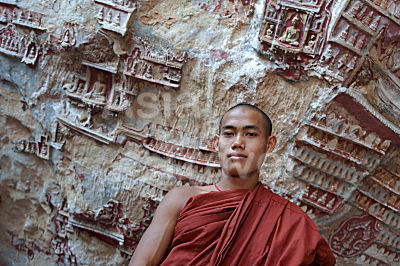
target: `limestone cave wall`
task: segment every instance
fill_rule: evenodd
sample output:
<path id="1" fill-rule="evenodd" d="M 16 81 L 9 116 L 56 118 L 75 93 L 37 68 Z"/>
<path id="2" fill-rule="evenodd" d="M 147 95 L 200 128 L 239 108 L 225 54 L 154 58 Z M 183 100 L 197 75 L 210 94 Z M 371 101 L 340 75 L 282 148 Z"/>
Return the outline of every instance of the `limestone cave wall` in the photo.
<path id="1" fill-rule="evenodd" d="M 298 204 L 314 221 L 331 246 L 339 265 L 397 265 L 400 256 L 400 0 L 196 0 L 0 0 L 0 263 L 6 265 L 119 265 L 127 264 L 156 207 L 172 187 L 210 184 L 218 180 L 220 172 L 214 140 L 218 130 L 219 117 L 234 104 L 244 102 L 255 104 L 270 115 L 278 144 L 273 153 L 268 155 L 262 169 L 261 181 L 275 192 Z"/>

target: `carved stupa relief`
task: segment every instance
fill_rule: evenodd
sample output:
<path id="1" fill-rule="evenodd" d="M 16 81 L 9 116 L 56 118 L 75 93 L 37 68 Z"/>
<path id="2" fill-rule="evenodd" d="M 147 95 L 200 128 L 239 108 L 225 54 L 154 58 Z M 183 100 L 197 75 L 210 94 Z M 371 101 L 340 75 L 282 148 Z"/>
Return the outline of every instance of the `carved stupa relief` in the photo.
<path id="1" fill-rule="evenodd" d="M 259 35 L 260 47 L 264 55 L 276 62 L 277 66 L 276 72 L 281 74 L 287 78 L 293 80 L 306 80 L 309 78 L 303 69 L 319 58 L 327 38 L 327 26 L 329 25 L 331 14 L 330 12 L 332 1 L 328 0 L 308 1 L 272 0 L 265 2 L 265 6 L 264 17 Z"/>
<path id="2" fill-rule="evenodd" d="M 322 58 L 321 62 L 323 66 L 327 66 L 328 74 L 332 75 L 343 82 L 347 86 L 351 84 L 351 80 L 355 72 L 359 71 L 364 60 L 372 60 L 377 65 L 384 58 L 385 64 L 387 63 L 391 65 L 390 69 L 395 72 L 393 68 L 393 57 L 396 52 L 396 37 L 400 24 L 399 16 L 398 12 L 400 5 L 399 1 L 377 1 L 349 0 L 345 4 L 339 16 L 335 22 L 329 41 L 330 44 L 323 54 L 329 55 Z M 379 45 L 379 55 L 374 59 L 376 52 Z M 343 54 L 348 54 L 346 59 L 343 59 Z"/>
<path id="3" fill-rule="evenodd" d="M 58 40 L 58 44 L 59 44 L 64 48 L 75 46 L 77 43 L 77 33 L 76 26 L 70 23 L 65 22 L 62 30 Z"/>
<path id="4" fill-rule="evenodd" d="M 16 24 L 17 25 L 25 27 L 42 31 L 46 30 L 42 25 L 42 19 L 43 15 L 39 13 L 27 10 L 21 10 L 13 9 L 12 18 L 12 23 Z"/>
<path id="5" fill-rule="evenodd" d="M 308 184 L 300 200 L 304 209 L 308 211 L 313 210 L 314 215 L 321 217 L 328 216 L 335 220 L 336 228 L 330 228 L 329 243 L 334 253 L 342 257 L 354 257 L 358 256 L 365 261 L 376 261 L 390 264 L 399 262 L 400 256 L 400 248 L 393 243 L 400 235 L 400 175 L 399 167 L 396 163 L 400 162 L 399 149 L 400 139 L 398 135 L 371 114 L 353 97 L 345 93 L 341 93 L 321 110 L 315 112 L 308 120 L 301 124 L 298 132 L 295 137 L 295 143 L 292 153 L 294 164 L 292 176 Z M 382 245 L 382 240 L 388 231 L 392 232 L 393 236 L 389 244 Z M 353 216 L 342 217 L 343 213 L 346 208 L 353 210 Z M 377 255 L 370 250 L 378 246 L 382 247 Z M 382 252 L 390 255 L 390 259 L 382 261 Z"/>

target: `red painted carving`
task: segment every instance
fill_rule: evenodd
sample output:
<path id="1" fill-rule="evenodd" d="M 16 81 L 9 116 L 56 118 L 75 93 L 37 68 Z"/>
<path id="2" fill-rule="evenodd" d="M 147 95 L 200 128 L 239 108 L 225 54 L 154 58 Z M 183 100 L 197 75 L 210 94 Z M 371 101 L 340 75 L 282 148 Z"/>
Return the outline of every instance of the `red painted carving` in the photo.
<path id="1" fill-rule="evenodd" d="M 400 194 L 397 194 L 389 189 L 386 188 L 372 178 L 367 178 L 360 184 L 359 189 L 363 194 L 367 195 L 392 210 L 396 211 L 400 210 Z"/>
<path id="2" fill-rule="evenodd" d="M 376 246 L 377 244 L 377 250 L 382 248 L 386 251 L 384 253 L 388 255 L 394 255 L 393 261 L 395 262 L 399 262 L 400 260 L 400 251 L 399 253 L 400 245 L 400 233 L 397 232 L 389 229 L 385 229 L 380 231 L 375 241 Z"/>
<path id="3" fill-rule="evenodd" d="M 51 255 L 52 254 L 50 251 L 46 250 L 43 248 L 38 244 L 33 241 L 29 241 L 25 239 L 19 238 L 11 232 L 11 237 L 12 237 L 11 241 L 11 245 L 16 249 L 20 251 L 24 251 L 27 253 L 29 260 L 33 260 L 35 256 L 35 252 L 39 252 L 47 255 Z"/>
<path id="4" fill-rule="evenodd" d="M 397 173 L 400 154 L 396 145 L 400 141 L 398 137 L 364 109 L 351 108 L 358 105 L 353 100 L 351 105 L 350 96 L 345 97 L 341 94 L 335 100 L 328 104 L 325 111 L 320 111 L 312 116 L 308 121 L 301 125 L 295 138 L 294 153 L 295 164 L 293 173 L 295 177 L 304 181 L 314 187 L 333 194 L 375 217 L 389 227 L 399 228 L 400 218 L 398 214 L 400 207 L 400 177 Z M 305 196 L 303 202 L 318 209 L 319 205 L 311 201 Z M 321 194 L 307 191 L 304 195 L 310 196 L 315 193 L 314 197 Z M 352 112 L 356 113 L 353 117 Z"/>
<path id="5" fill-rule="evenodd" d="M 329 44 L 320 63 L 325 67 L 324 73 L 335 77 L 343 82 L 345 86 L 364 86 L 372 79 L 379 80 L 383 76 L 398 85 L 389 85 L 391 91 L 399 91 L 398 87 L 400 83 L 400 74 L 398 64 L 395 62 L 399 52 L 399 41 L 400 17 L 399 13 L 400 3 L 396 1 L 349 0 L 345 4 L 336 21 L 333 29 L 329 38 Z M 387 102 L 378 103 L 382 94 L 382 88 L 372 88 L 368 94 L 367 98 L 371 97 L 371 101 L 377 109 L 384 110 L 391 114 L 390 116 L 397 116 L 390 107 L 393 103 L 389 97 Z"/>
<path id="6" fill-rule="evenodd" d="M 46 194 L 46 199 L 51 209 L 51 213 L 50 228 L 54 235 L 50 243 L 54 250 L 52 254 L 57 256 L 57 263 L 63 263 L 67 265 L 77 265 L 76 256 L 72 252 L 68 244 L 68 232 L 73 232 L 73 229 L 69 226 L 68 221 L 68 211 L 65 209 L 66 201 L 65 199 L 58 204 L 54 202 L 52 197 L 50 194 Z"/>
<path id="7" fill-rule="evenodd" d="M 191 148 L 187 148 L 182 146 L 169 143 L 151 138 L 146 139 L 142 140 L 143 146 L 152 151 L 166 156 L 185 161 L 197 164 L 202 165 L 213 167 L 219 167 L 219 161 L 217 153 L 211 152 L 202 151 L 198 149 Z"/>
<path id="8" fill-rule="evenodd" d="M 57 255 L 58 257 L 57 263 L 62 263 L 67 265 L 71 265 L 73 266 L 78 265 L 76 258 L 76 257 L 72 252 L 69 246 L 68 245 L 68 239 L 66 238 L 54 237 L 51 241 L 51 246 L 53 247 L 54 251 L 54 255 Z"/>
<path id="9" fill-rule="evenodd" d="M 301 199 L 301 201 L 305 202 L 305 203 L 331 215 L 332 214 L 343 204 L 343 200 L 342 200 L 335 195 L 335 194 L 327 192 L 323 190 L 316 188 L 312 186 L 308 186 L 306 190 Z"/>
<path id="10" fill-rule="evenodd" d="M 360 216 L 354 216 L 342 222 L 334 232 L 330 235 L 329 239 L 329 243 L 332 251 L 336 254 L 343 257 L 352 257 L 357 255 L 361 253 L 372 244 L 375 239 L 375 235 L 378 230 L 376 220 L 372 217 L 368 215 L 364 215 Z"/>
<path id="11" fill-rule="evenodd" d="M 378 201 L 370 197 L 367 193 L 363 193 L 362 191 L 357 191 L 354 196 L 353 200 L 357 205 L 357 207 L 379 220 L 383 222 L 389 226 L 395 228 L 396 230 L 400 230 L 400 215 L 398 214 L 398 210 L 392 210 L 391 208 L 387 207 Z"/>
<path id="12" fill-rule="evenodd" d="M 377 152 L 383 155 L 389 149 L 391 142 L 390 140 L 386 140 L 380 137 L 378 132 L 374 132 L 362 127 L 358 124 L 354 124 L 342 115 L 339 114 L 335 111 L 331 111 L 327 113 L 317 114 L 312 117 L 310 124 L 318 129 L 325 131 L 334 135 L 342 137 L 355 143 Z"/>
<path id="13" fill-rule="evenodd" d="M 70 259 L 72 264 L 76 263 L 75 256 L 71 253 L 66 245 L 68 237 L 64 228 L 69 228 L 67 231 L 72 233 L 75 228 L 86 231 L 101 240 L 115 247 L 120 248 L 121 252 L 131 255 L 142 235 L 151 222 L 152 216 L 158 204 L 148 198 L 149 204 L 143 207 L 144 214 L 139 224 L 135 224 L 126 218 L 122 218 L 121 206 L 119 202 L 112 200 L 105 204 L 102 209 L 78 213 L 74 213 L 64 210 L 56 210 L 57 214 L 54 220 L 57 236 L 53 238 L 52 245 L 55 250 L 55 254 L 61 257 Z"/>
<path id="14" fill-rule="evenodd" d="M 400 194 L 400 178 L 397 176 L 391 173 L 387 170 L 381 167 L 377 167 L 371 174 L 371 178 L 373 179 L 384 187 L 385 187 L 393 191 L 398 194 Z"/>
<path id="15" fill-rule="evenodd" d="M 216 140 L 217 142 L 217 138 L 216 135 L 213 139 L 209 139 L 203 138 L 200 137 L 199 144 L 199 149 L 201 150 L 213 152 L 217 153 L 217 147 Z"/>

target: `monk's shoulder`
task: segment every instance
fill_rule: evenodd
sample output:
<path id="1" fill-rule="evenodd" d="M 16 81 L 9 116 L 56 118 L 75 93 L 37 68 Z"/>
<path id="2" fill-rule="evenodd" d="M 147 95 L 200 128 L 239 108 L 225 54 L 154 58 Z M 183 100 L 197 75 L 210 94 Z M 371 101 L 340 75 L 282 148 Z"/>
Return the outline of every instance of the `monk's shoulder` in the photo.
<path id="1" fill-rule="evenodd" d="M 191 197 L 195 194 L 195 189 L 194 191 L 193 187 L 187 186 L 183 186 L 179 187 L 176 187 L 172 189 L 166 194 L 165 198 L 170 199 L 176 201 L 184 201 Z"/>
<path id="2" fill-rule="evenodd" d="M 182 210 L 189 198 L 202 193 L 201 187 L 191 186 L 183 186 L 179 187 L 176 187 L 172 189 L 168 192 L 164 198 L 164 201 L 169 205 L 173 205 L 180 211 Z"/>

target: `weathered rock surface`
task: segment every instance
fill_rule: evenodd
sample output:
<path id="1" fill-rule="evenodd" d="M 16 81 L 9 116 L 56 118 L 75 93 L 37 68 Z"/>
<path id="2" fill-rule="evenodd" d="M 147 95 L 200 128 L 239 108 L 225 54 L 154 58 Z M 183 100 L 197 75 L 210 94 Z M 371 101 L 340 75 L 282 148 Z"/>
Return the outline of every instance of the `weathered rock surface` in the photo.
<path id="1" fill-rule="evenodd" d="M 340 265 L 395 265 L 400 259 L 400 189 L 400 119 L 400 61 L 398 37 L 400 24 L 400 1 L 344 0 L 187 1 L 117 0 L 0 0 L 0 211 L 0 263 L 22 265 L 76 264 L 81 265 L 118 265 L 127 263 L 142 234 L 149 224 L 155 208 L 169 190 L 177 186 L 210 184 L 220 178 L 213 138 L 218 132 L 219 117 L 230 107 L 241 102 L 254 103 L 270 115 L 278 144 L 274 152 L 268 155 L 262 170 L 262 182 L 276 192 L 300 205 L 310 215 L 330 244 Z"/>

